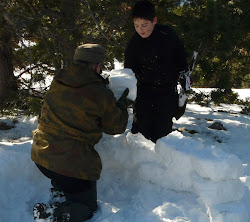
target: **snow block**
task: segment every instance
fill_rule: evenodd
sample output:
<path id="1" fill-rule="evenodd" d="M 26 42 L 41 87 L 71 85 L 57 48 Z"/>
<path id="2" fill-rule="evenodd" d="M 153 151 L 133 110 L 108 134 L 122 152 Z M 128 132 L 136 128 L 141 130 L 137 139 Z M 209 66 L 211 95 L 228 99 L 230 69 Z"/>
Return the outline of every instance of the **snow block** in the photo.
<path id="1" fill-rule="evenodd" d="M 103 169 L 112 169 L 122 168 L 126 167 L 128 161 L 130 161 L 130 157 L 129 159 L 130 154 L 127 149 L 126 139 L 125 135 L 122 134 L 113 136 L 105 134 L 101 140 L 98 144 L 95 145 L 95 148 L 99 154 L 101 156 Z M 110 156 L 112 156 L 112 161 L 110 161 Z M 118 149 L 117 144 L 119 144 L 119 148 Z"/>
<path id="2" fill-rule="evenodd" d="M 237 180 L 227 180 L 218 182 L 214 182 L 208 179 L 205 179 L 198 176 L 193 176 L 193 182 L 196 192 L 200 197 L 200 198 L 205 205 L 209 205 L 210 206 L 215 205 L 232 202 L 241 200 L 243 197 L 245 192 L 245 188 L 244 186 L 239 179 Z"/>
<path id="3" fill-rule="evenodd" d="M 198 175 L 205 178 L 209 178 L 211 180 L 215 182 L 218 182 L 224 180 L 228 180 L 239 179 L 243 174 L 243 169 L 241 161 L 238 157 L 234 155 L 228 154 L 220 150 L 216 150 L 216 148 L 208 148 L 201 150 L 197 150 L 197 152 L 193 153 L 191 158 L 192 160 L 192 164 L 193 168 Z"/>
<path id="4" fill-rule="evenodd" d="M 139 177 L 144 180 L 162 187 L 164 188 L 176 190 L 181 191 L 192 191 L 192 183 L 190 173 L 190 167 L 187 167 L 189 163 L 191 167 L 190 158 L 185 155 L 181 155 L 181 153 L 176 152 L 171 152 L 172 150 L 164 145 L 163 143 L 162 148 L 162 152 L 167 154 L 160 156 L 155 152 L 155 144 L 149 140 L 145 139 L 143 135 L 139 133 L 135 134 L 128 133 L 126 137 L 130 148 L 130 158 L 126 161 L 127 167 L 135 168 L 133 169 L 138 171 Z M 165 160 L 167 159 L 163 157 L 168 157 L 171 159 Z M 179 160 L 177 163 L 177 159 Z"/>
<path id="5" fill-rule="evenodd" d="M 155 147 L 155 151 L 162 164 L 165 165 L 166 169 L 165 175 L 166 175 L 168 183 L 168 187 L 177 191 L 193 191 L 193 185 L 192 178 L 193 168 L 191 160 L 191 155 L 198 149 L 203 147 L 202 143 L 183 136 L 180 132 L 173 132 L 167 136 L 162 138 L 158 140 Z"/>
<path id="6" fill-rule="evenodd" d="M 204 148 L 204 146 L 201 142 L 184 136 L 179 132 L 175 131 L 170 134 L 169 135 L 158 140 L 155 147 L 155 151 L 166 164 L 169 168 L 173 163 L 176 167 L 188 168 L 187 167 L 192 169 L 191 161 L 190 158 L 193 154 L 200 150 Z M 182 161 L 185 159 L 185 161 L 190 163 L 188 166 Z"/>
<path id="7" fill-rule="evenodd" d="M 129 88 L 129 93 L 127 97 L 128 98 L 132 100 L 135 100 L 137 92 L 137 86 L 136 88 L 137 81 L 134 73 L 131 69 L 125 68 L 123 69 L 113 70 L 108 74 L 110 74 L 109 79 L 109 83 L 108 87 L 112 90 L 116 98 L 118 100 L 126 88 Z"/>
<path id="8" fill-rule="evenodd" d="M 156 164 L 153 162 L 145 162 L 147 163 L 143 163 L 140 165 L 138 167 L 139 176 L 144 180 L 157 185 L 163 188 L 178 191 L 187 191 L 191 192 L 193 191 L 192 186 L 192 182 L 189 175 L 184 173 L 181 175 L 182 179 L 181 177 L 180 179 L 180 175 L 176 175 L 176 171 L 172 171 L 172 169 L 169 169 L 164 166 L 160 164 Z"/>
<path id="9" fill-rule="evenodd" d="M 246 189 L 239 179 L 243 172 L 243 168 L 240 160 L 236 156 L 228 154 L 214 148 L 206 147 L 199 141 L 184 136 L 178 132 L 173 132 L 167 136 L 158 140 L 155 147 L 155 151 L 162 163 L 166 168 L 166 172 L 162 172 L 162 178 L 166 181 L 172 181 L 167 184 L 161 181 L 161 185 L 165 185 L 169 188 L 173 188 L 178 191 L 192 191 L 198 194 L 204 204 L 209 206 L 241 200 Z M 156 178 L 154 179 L 159 183 L 160 179 Z M 154 177 L 149 179 L 153 181 Z"/>
<path id="10" fill-rule="evenodd" d="M 129 132 L 126 137 L 128 144 L 130 148 L 130 152 L 129 150 L 130 155 L 129 162 L 127 160 L 127 165 L 131 167 L 132 166 L 136 168 L 142 163 L 149 162 L 158 162 L 157 157 L 155 154 L 154 145 L 155 144 L 151 141 L 146 139 L 141 133 L 135 134 L 133 134 Z"/>

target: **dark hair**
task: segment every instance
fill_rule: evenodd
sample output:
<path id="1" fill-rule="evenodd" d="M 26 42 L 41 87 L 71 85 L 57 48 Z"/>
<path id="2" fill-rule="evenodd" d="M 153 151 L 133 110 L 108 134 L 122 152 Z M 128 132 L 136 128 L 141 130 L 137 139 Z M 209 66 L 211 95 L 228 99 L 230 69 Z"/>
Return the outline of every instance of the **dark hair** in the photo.
<path id="1" fill-rule="evenodd" d="M 137 18 L 141 18 L 149 20 L 153 22 L 154 17 L 156 16 L 155 7 L 152 3 L 146 0 L 142 0 L 144 1 L 138 1 L 134 6 L 132 12 L 132 17 L 133 19 Z"/>

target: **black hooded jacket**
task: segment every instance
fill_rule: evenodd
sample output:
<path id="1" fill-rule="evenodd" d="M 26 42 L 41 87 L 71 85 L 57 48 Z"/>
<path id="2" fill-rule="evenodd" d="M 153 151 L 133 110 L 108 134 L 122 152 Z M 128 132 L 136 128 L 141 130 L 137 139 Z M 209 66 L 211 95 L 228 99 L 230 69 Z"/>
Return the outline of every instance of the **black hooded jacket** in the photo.
<path id="1" fill-rule="evenodd" d="M 131 68 L 135 74 L 138 82 L 138 86 L 150 88 L 159 88 L 172 89 L 176 88 L 177 83 L 179 76 L 180 71 L 186 70 L 188 69 L 187 64 L 185 51 L 182 43 L 177 36 L 173 29 L 166 25 L 156 24 L 152 33 L 148 38 L 143 38 L 137 33 L 134 34 L 130 40 L 126 48 L 125 55 L 125 59 L 124 68 Z"/>

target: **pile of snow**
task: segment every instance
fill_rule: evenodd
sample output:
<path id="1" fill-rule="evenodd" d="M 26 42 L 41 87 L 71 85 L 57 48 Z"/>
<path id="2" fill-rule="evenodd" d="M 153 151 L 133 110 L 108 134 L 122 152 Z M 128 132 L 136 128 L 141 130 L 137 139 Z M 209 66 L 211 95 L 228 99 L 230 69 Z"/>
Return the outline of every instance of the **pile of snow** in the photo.
<path id="1" fill-rule="evenodd" d="M 129 109 L 129 120 L 126 133 L 114 136 L 104 134 L 102 139 L 95 147 L 102 159 L 103 169 L 98 185 L 98 201 L 99 209 L 90 222 L 178 222 L 250 222 L 248 213 L 250 206 L 250 117 L 239 113 L 239 106 L 225 105 L 221 107 L 201 107 L 195 104 L 188 104 L 185 115 L 174 123 L 175 128 L 183 127 L 187 130 L 181 133 L 176 131 L 158 140 L 156 144 L 144 138 L 142 134 L 131 134 L 132 114 L 132 109 Z M 29 156 L 32 142 L 32 131 L 37 125 L 36 117 L 18 117 L 15 122 L 7 118 L 0 118 L 5 124 L 14 124 L 15 128 L 0 131 L 0 189 L 1 193 L 0 210 L 0 222 L 33 222 L 32 209 L 37 202 L 49 203 L 50 199 L 49 195 L 50 181 L 36 167 Z M 110 72 L 110 87 L 118 98 L 127 86 L 131 91 L 130 99 L 134 98 L 136 93 L 134 75 L 130 69 L 121 69 Z M 215 130 L 207 127 L 213 122 L 221 122 L 227 130 Z M 225 112 L 214 112 L 218 109 L 229 110 L 234 110 L 234 114 Z M 189 134 L 188 130 L 195 130 L 197 134 Z"/>

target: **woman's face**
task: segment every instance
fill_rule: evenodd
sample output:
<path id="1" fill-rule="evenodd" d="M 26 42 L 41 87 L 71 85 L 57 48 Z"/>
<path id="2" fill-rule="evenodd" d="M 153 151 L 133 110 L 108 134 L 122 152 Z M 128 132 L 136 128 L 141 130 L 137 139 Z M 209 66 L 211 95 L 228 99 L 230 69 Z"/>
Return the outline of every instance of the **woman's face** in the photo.
<path id="1" fill-rule="evenodd" d="M 135 18 L 134 21 L 134 26 L 136 31 L 142 38 L 146 38 L 149 37 L 152 33 L 154 29 L 154 27 L 157 22 L 157 17 L 154 17 L 154 18 L 153 22 L 149 20 L 141 18 Z"/>

